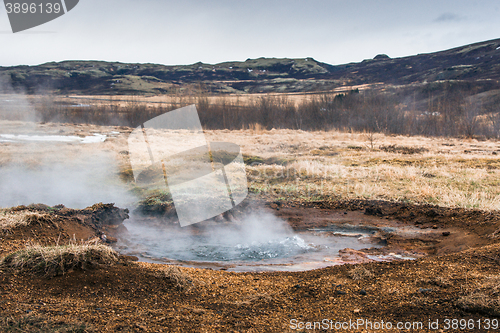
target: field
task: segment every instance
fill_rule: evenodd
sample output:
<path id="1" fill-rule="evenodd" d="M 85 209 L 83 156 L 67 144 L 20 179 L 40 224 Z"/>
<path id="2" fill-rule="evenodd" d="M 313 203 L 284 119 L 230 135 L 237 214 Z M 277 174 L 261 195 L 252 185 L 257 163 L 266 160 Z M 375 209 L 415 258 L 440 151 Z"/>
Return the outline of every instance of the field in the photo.
<path id="1" fill-rule="evenodd" d="M 324 225 L 362 222 L 375 227 L 396 227 L 403 231 L 376 235 L 386 243 L 381 249 L 344 252 L 344 264 L 311 271 L 233 273 L 218 268 L 202 269 L 140 262 L 102 247 L 104 233 L 113 241 L 120 223 L 109 223 L 108 206 L 93 205 L 94 192 L 84 187 L 65 193 L 65 199 L 81 203 L 82 207 L 56 206 L 62 202 L 33 202 L 47 205 L 6 207 L 0 211 L 0 255 L 5 256 L 0 265 L 0 320 L 0 330 L 39 332 L 264 332 L 293 332 L 295 323 L 317 322 L 326 319 L 341 323 L 361 319 L 395 324 L 410 322 L 414 331 L 433 331 L 428 322 L 439 320 L 440 329 L 445 329 L 445 318 L 484 320 L 500 316 L 498 297 L 498 277 L 500 210 L 500 143 L 494 139 L 412 136 L 338 130 L 308 131 L 289 129 L 268 129 L 255 123 L 250 128 L 231 130 L 205 130 L 206 140 L 237 143 L 245 160 L 251 203 L 283 219 L 296 231 Z M 118 190 L 104 197 L 133 210 L 154 196 L 153 206 L 168 210 L 169 199 L 138 189 L 132 180 L 127 141 L 131 127 L 46 122 L 0 121 L 1 133 L 87 137 L 105 134 L 105 142 L 93 144 L 58 143 L 37 145 L 33 143 L 0 142 L 0 169 L 38 170 L 55 164 L 82 171 L 76 176 L 92 179 L 102 187 L 112 187 Z M 372 261 L 368 254 L 406 253 L 419 254 L 421 259 L 385 262 Z M 68 176 L 59 168 L 48 168 L 55 181 Z M 178 140 L 189 140 L 191 133 L 179 131 Z M 62 197 L 45 189 L 45 197 L 58 200 Z M 347 331 L 371 331 L 370 327 L 360 326 Z M 36 188 L 36 174 L 30 186 Z M 56 246 L 46 253 L 46 246 Z"/>
<path id="2" fill-rule="evenodd" d="M 500 210 L 499 194 L 500 164 L 498 157 L 500 146 L 497 140 L 486 140 L 386 135 L 379 133 L 347 133 L 336 131 L 267 130 L 257 126 L 253 129 L 231 131 L 227 130 L 205 130 L 207 141 L 233 142 L 239 145 L 246 161 L 250 190 L 275 200 L 295 200 L 312 201 L 334 199 L 384 200 L 420 204 L 431 204 L 446 207 L 475 208 L 483 210 Z M 13 122 L 2 122 L 2 127 L 5 131 L 22 133 L 55 134 L 90 136 L 97 133 L 121 133 L 108 138 L 100 147 L 101 151 L 112 152 L 120 166 L 120 173 L 126 173 L 130 167 L 127 155 L 118 153 L 127 150 L 127 137 L 132 129 L 125 127 L 108 127 L 84 125 L 71 125 L 52 123 L 40 124 L 37 128 L 31 127 L 31 123 Z M 31 145 L 4 145 L 0 161 L 1 165 L 22 157 L 26 159 L 17 162 L 33 162 L 42 156 L 57 162 L 59 158 L 70 160 L 79 154 L 90 154 L 91 146 L 66 146 L 66 154 L 55 154 L 52 144 L 33 153 Z M 179 141 L 183 140 L 183 133 L 179 133 Z"/>
<path id="3" fill-rule="evenodd" d="M 221 140 L 238 143 L 250 158 L 260 157 L 261 163 L 249 167 L 249 177 L 252 181 L 250 188 L 256 192 L 265 194 L 279 200 L 299 199 L 309 201 L 332 199 L 350 199 L 383 200 L 436 205 L 448 207 L 478 208 L 485 210 L 496 210 L 500 209 L 498 182 L 500 165 L 497 155 L 500 151 L 500 145 L 494 141 L 484 141 L 397 136 L 369 133 L 313 132 L 286 130 L 260 131 L 212 131 L 207 135 Z"/>

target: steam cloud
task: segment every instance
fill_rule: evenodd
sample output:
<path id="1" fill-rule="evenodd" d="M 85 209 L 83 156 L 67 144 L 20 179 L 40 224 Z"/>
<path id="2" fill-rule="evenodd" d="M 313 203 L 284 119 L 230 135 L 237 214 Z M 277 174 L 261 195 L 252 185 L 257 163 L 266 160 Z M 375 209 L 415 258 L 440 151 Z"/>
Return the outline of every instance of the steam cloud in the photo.
<path id="1" fill-rule="evenodd" d="M 34 166 L 14 163 L 0 167 L 0 207 L 7 207 L 37 203 L 52 205 L 63 204 L 68 207 L 75 208 L 83 208 L 99 202 L 112 203 L 122 207 L 134 201 L 132 195 L 127 192 L 124 186 L 120 184 L 120 180 L 116 173 L 117 167 L 111 155 L 103 154 L 91 156 L 82 156 L 65 163 L 43 163 Z"/>
<path id="2" fill-rule="evenodd" d="M 15 91 L 12 85 L 10 77 L 4 75 L 0 75 L 0 116 L 2 119 L 26 121 L 37 121 L 37 116 L 35 111 L 28 99 L 24 94 Z"/>
<path id="3" fill-rule="evenodd" d="M 0 207 L 8 207 L 38 203 L 51 205 L 63 204 L 68 207 L 75 208 L 83 208 L 99 202 L 112 203 L 123 207 L 129 203 L 134 202 L 135 198 L 129 194 L 117 175 L 118 167 L 112 153 L 100 152 L 96 154 L 94 149 L 84 149 L 83 146 L 44 142 L 32 143 L 9 143 L 9 140 L 0 140 Z M 11 85 L 10 78 L 0 75 L 0 134 L 13 134 L 12 131 L 23 134 L 28 131 L 30 135 L 45 134 L 36 132 L 36 125 L 33 121 L 37 120 L 36 112 L 29 100 L 24 94 L 16 92 Z"/>

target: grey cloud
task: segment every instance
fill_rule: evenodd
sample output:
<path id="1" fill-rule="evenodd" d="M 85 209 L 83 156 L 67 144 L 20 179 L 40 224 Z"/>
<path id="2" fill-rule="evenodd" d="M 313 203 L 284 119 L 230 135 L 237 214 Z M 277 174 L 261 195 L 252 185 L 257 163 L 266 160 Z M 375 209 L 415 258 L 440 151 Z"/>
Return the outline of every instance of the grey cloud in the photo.
<path id="1" fill-rule="evenodd" d="M 436 21 L 434 22 L 458 22 L 464 20 L 464 17 L 453 13 L 448 12 L 442 14 L 434 20 Z"/>

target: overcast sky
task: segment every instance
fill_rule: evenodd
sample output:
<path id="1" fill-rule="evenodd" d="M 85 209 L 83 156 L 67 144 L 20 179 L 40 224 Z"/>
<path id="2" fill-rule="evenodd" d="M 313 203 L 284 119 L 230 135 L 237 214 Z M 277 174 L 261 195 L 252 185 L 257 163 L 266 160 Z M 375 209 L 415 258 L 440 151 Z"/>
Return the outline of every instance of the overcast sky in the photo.
<path id="1" fill-rule="evenodd" d="M 197 62 L 214 63 L 229 61 L 243 61 L 248 58 L 269 57 L 284 57 L 293 58 L 312 57 L 319 61 L 335 64 L 361 61 L 381 53 L 396 57 L 437 51 L 485 40 L 500 38 L 500 0 L 421 0 L 415 1 L 373 0 L 210 0 L 81 0 L 74 9 L 58 19 L 27 31 L 12 34 L 5 8 L 0 7 L 0 66 L 31 65 L 52 61 L 73 60 L 97 60 L 168 64 L 189 64 Z"/>

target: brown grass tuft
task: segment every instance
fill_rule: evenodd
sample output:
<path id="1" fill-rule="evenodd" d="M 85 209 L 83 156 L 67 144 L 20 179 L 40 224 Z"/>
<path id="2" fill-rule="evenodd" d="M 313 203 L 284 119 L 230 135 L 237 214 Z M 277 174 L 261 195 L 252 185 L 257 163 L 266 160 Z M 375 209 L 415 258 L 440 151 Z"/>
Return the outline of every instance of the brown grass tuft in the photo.
<path id="1" fill-rule="evenodd" d="M 371 278 L 374 276 L 373 272 L 369 270 L 362 266 L 358 266 L 348 272 L 349 277 L 354 280 L 361 280 Z"/>
<path id="2" fill-rule="evenodd" d="M 398 153 L 410 155 L 408 154 L 420 154 L 424 152 L 428 152 L 429 151 L 427 148 L 423 147 L 418 147 L 402 146 L 398 146 L 394 144 L 392 145 L 380 145 L 379 149 L 385 152 Z"/>
<path id="3" fill-rule="evenodd" d="M 500 308 L 498 300 L 492 298 L 488 295 L 481 292 L 477 292 L 462 296 L 457 300 L 456 304 L 458 307 L 470 312 L 488 314 L 498 316 L 500 313 Z"/>
<path id="4" fill-rule="evenodd" d="M 86 269 L 103 265 L 112 265 L 118 261 L 118 254 L 111 248 L 102 244 L 71 244 L 62 246 L 49 246 L 45 247 L 38 245 L 30 245 L 25 248 L 7 255 L 0 259 L 0 270 L 30 273 L 43 275 L 51 277 L 63 274 L 74 269 Z"/>
<path id="5" fill-rule="evenodd" d="M 433 277 L 427 278 L 423 278 L 418 281 L 420 285 L 432 285 L 444 288 L 451 286 L 451 282 L 448 278 L 438 275 Z"/>
<path id="6" fill-rule="evenodd" d="M 23 226 L 27 226 L 35 223 L 39 223 L 50 220 L 49 214 L 42 214 L 35 212 L 26 211 L 16 212 L 15 213 L 7 210 L 0 210 L 0 232 L 8 232 L 16 228 Z"/>
<path id="7" fill-rule="evenodd" d="M 168 265 L 161 268 L 155 275 L 161 278 L 163 278 L 170 282 L 175 288 L 181 291 L 188 291 L 194 287 L 194 283 L 189 274 L 183 271 L 176 266 Z"/>
<path id="8" fill-rule="evenodd" d="M 482 281 L 476 288 L 459 297 L 456 303 L 458 307 L 470 312 L 474 312 L 494 316 L 500 316 L 500 276 L 490 276 L 482 280 Z"/>
<path id="9" fill-rule="evenodd" d="M 28 315 L 20 318 L 15 318 L 11 317 L 7 318 L 0 318 L 0 330 L 3 332 L 25 332 L 48 333 L 86 333 L 95 332 L 95 330 L 89 325 L 85 323 L 75 322 L 72 323 L 58 322 L 48 318 L 39 316 Z"/>

